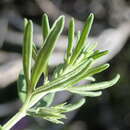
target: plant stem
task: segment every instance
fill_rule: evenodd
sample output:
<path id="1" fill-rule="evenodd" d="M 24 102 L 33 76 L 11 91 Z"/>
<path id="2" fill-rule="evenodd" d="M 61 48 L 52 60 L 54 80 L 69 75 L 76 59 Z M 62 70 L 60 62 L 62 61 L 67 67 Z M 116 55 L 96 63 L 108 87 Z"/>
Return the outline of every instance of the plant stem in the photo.
<path id="1" fill-rule="evenodd" d="M 5 124 L 4 124 L 2 128 L 5 130 L 9 130 L 19 121 L 24 117 L 26 116 L 26 113 L 27 109 L 34 105 L 38 100 L 46 94 L 45 92 L 42 96 L 37 97 L 37 100 L 35 97 L 35 100 L 31 101 L 32 94 L 31 93 L 33 92 L 29 91 L 28 90 L 28 94 L 26 95 L 28 95 L 26 100 L 24 104 L 19 111 L 20 112 L 18 112 Z"/>
<path id="2" fill-rule="evenodd" d="M 9 130 L 19 121 L 24 117 L 26 116 L 26 113 L 24 112 L 19 111 L 19 112 L 14 115 L 3 127 L 4 130 Z"/>
<path id="3" fill-rule="evenodd" d="M 16 113 L 4 126 L 3 124 L 3 129 L 5 130 L 9 130 L 19 121 L 24 117 L 26 116 L 26 111 L 28 107 L 30 100 L 31 96 L 32 95 L 28 94 L 28 98 L 26 100 L 24 105 L 23 105 L 19 111 L 19 112 Z"/>

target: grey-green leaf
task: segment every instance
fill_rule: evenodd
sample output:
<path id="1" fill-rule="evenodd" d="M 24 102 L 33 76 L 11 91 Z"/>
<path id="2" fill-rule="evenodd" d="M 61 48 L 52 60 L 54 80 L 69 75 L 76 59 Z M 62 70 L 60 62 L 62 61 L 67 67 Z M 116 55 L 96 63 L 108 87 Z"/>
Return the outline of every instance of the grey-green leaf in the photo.
<path id="1" fill-rule="evenodd" d="M 51 105 L 54 99 L 55 93 L 49 93 L 49 94 L 44 97 L 43 96 L 43 100 L 46 104 L 44 105 L 47 107 Z"/>
<path id="2" fill-rule="evenodd" d="M 99 52 L 95 53 L 91 56 L 90 57 L 96 60 L 97 59 L 107 54 L 108 54 L 109 51 L 101 51 L 103 52 Z"/>
<path id="3" fill-rule="evenodd" d="M 85 101 L 86 101 L 85 98 L 83 98 L 78 101 L 72 104 L 64 105 L 63 108 L 65 112 L 68 112 L 73 111 L 79 108 L 83 105 L 84 105 Z"/>
<path id="4" fill-rule="evenodd" d="M 18 92 L 19 97 L 23 104 L 25 102 L 27 94 L 27 87 L 25 77 L 23 72 L 20 72 L 17 82 L 17 86 Z"/>
<path id="5" fill-rule="evenodd" d="M 93 60 L 91 59 L 86 62 L 83 62 L 82 65 L 78 66 L 77 68 L 70 72 L 56 79 L 55 79 L 46 85 L 46 87 L 42 87 L 42 86 L 37 89 L 36 89 L 35 93 L 39 93 L 45 91 L 54 89 L 52 90 L 54 90 L 58 88 L 61 89 L 62 87 L 62 89 L 67 86 L 69 86 L 73 84 L 78 82 L 78 81 L 82 79 L 79 79 L 83 77 L 81 75 L 87 74 L 86 73 L 86 72 L 90 66 Z"/>
<path id="6" fill-rule="evenodd" d="M 110 65 L 108 64 L 104 64 L 96 67 L 91 68 L 87 73 L 86 75 L 91 76 L 95 74 L 99 73 L 107 69 Z"/>
<path id="7" fill-rule="evenodd" d="M 33 45 L 32 50 L 32 57 L 34 60 L 35 61 L 37 57 L 37 49 L 35 43 L 33 41 L 33 43 L 32 47 Z"/>
<path id="8" fill-rule="evenodd" d="M 50 93 L 46 95 L 41 99 L 40 100 L 36 105 L 36 108 L 41 107 L 49 107 L 52 103 L 54 99 L 55 95 L 55 93 Z"/>
<path id="9" fill-rule="evenodd" d="M 77 36 L 76 41 L 78 42 L 80 38 L 81 34 L 80 30 L 79 32 L 78 30 L 77 34 L 76 38 Z"/>
<path id="10" fill-rule="evenodd" d="M 74 40 L 75 26 L 74 19 L 72 18 L 69 25 L 68 37 L 68 41 L 67 54 L 67 60 L 72 54 L 73 44 Z"/>
<path id="11" fill-rule="evenodd" d="M 43 39 L 45 40 L 47 37 L 50 31 L 50 27 L 48 18 L 47 14 L 44 14 L 42 17 L 42 31 Z"/>
<path id="12" fill-rule="evenodd" d="M 5 130 L 1 125 L 0 126 L 0 130 Z"/>
<path id="13" fill-rule="evenodd" d="M 32 54 L 32 50 L 33 36 L 33 28 L 32 21 L 27 22 L 25 19 L 25 27 L 24 36 L 23 51 L 23 67 L 25 78 L 28 86 L 31 78 L 31 66 Z"/>
<path id="14" fill-rule="evenodd" d="M 82 96 L 91 97 L 95 97 L 103 95 L 102 94 L 102 92 L 101 91 L 93 92 L 82 91 L 76 90 L 70 90 L 70 92 L 81 95 Z"/>
<path id="15" fill-rule="evenodd" d="M 37 110 L 33 109 L 29 109 L 27 112 L 28 115 L 36 117 L 40 117 L 54 123 L 59 124 L 63 124 L 62 120 L 61 122 L 60 119 L 64 119 L 67 117 L 65 115 L 61 113 L 57 110 L 50 107 L 51 108 L 47 107 L 42 107 L 40 108 L 35 109 Z"/>
<path id="16" fill-rule="evenodd" d="M 85 45 L 86 41 L 86 39 L 87 39 L 90 32 L 94 17 L 94 15 L 92 14 L 90 14 L 85 24 L 82 32 L 79 40 L 77 44 L 73 54 L 70 60 L 70 64 L 73 64 L 79 55 Z"/>
<path id="17" fill-rule="evenodd" d="M 64 18 L 62 15 L 58 20 L 53 28 L 49 34 L 46 40 L 45 41 L 43 48 L 42 47 L 38 55 L 36 60 L 36 64 L 35 64 L 33 69 L 32 72 L 31 86 L 35 88 L 36 85 L 40 77 L 42 72 L 45 72 L 46 66 L 48 63 L 50 57 L 54 49 L 56 42 L 60 35 L 63 29 L 64 23 Z"/>
<path id="18" fill-rule="evenodd" d="M 58 124 L 65 124 L 63 122 L 53 117 L 45 117 L 43 118 L 53 123 Z"/>
<path id="19" fill-rule="evenodd" d="M 70 88 L 70 89 L 78 91 L 93 91 L 102 90 L 110 87 L 116 84 L 118 81 L 120 77 L 120 75 L 118 74 L 115 76 L 116 77 L 109 81 L 106 81 L 98 83 L 94 83 L 86 85 L 80 86 L 75 86 Z"/>

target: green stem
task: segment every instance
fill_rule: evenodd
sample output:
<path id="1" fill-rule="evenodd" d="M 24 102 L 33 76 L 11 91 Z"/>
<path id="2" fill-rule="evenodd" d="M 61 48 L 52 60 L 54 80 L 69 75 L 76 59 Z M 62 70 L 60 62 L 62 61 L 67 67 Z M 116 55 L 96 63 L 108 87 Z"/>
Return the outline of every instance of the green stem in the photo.
<path id="1" fill-rule="evenodd" d="M 3 127 L 4 130 L 9 130 L 19 121 L 24 117 L 26 116 L 26 113 L 24 112 L 19 111 L 19 112 L 14 115 Z"/>
<path id="2" fill-rule="evenodd" d="M 25 103 L 19 111 L 19 112 L 16 113 L 4 126 L 3 124 L 3 129 L 5 130 L 9 130 L 19 121 L 24 117 L 26 116 L 26 111 L 29 105 L 30 100 L 31 96 L 32 95 L 28 95 L 28 98 L 27 98 Z"/>

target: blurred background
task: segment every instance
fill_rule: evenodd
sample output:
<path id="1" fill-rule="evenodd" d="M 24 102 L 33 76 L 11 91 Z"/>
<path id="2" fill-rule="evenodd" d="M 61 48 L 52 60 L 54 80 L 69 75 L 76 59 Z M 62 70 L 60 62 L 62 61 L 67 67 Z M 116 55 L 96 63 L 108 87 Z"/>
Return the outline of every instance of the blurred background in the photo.
<path id="1" fill-rule="evenodd" d="M 87 101 L 85 105 L 77 111 L 72 112 L 68 114 L 68 118 L 65 122 L 65 126 L 59 125 L 54 125 L 44 120 L 33 118 L 27 117 L 21 120 L 12 130 L 130 130 L 130 79 L 129 75 L 130 71 L 130 7 L 130 0 L 0 0 L 0 123 L 3 124 L 13 115 L 17 112 L 21 105 L 21 103 L 18 98 L 17 91 L 17 85 L 16 81 L 19 73 L 22 68 L 22 54 L 21 56 L 22 48 L 23 26 L 23 20 L 25 17 L 33 20 L 34 24 L 34 40 L 38 47 L 42 40 L 40 24 L 41 26 L 41 17 L 44 12 L 48 14 L 50 21 L 51 25 L 57 17 L 61 15 L 65 15 L 66 19 L 64 31 L 58 42 L 52 58 L 50 64 L 50 68 L 52 71 L 55 66 L 63 61 L 63 57 L 67 43 L 67 37 L 68 23 L 71 17 L 75 17 L 76 27 L 76 32 L 82 29 L 85 20 L 89 14 L 89 13 L 93 12 L 95 15 L 94 25 L 93 25 L 89 40 L 90 44 L 97 40 L 98 44 L 97 49 L 106 50 L 110 50 L 110 53 L 97 62 L 97 64 L 108 62 L 111 64 L 111 67 L 106 71 L 101 74 L 96 75 L 97 81 L 101 81 L 108 80 L 114 77 L 116 73 L 120 73 L 121 78 L 117 85 L 104 91 L 103 95 L 98 98 L 87 98 Z M 58 93 L 54 102 L 57 103 L 70 99 L 73 101 L 79 98 L 75 95 L 73 96 L 67 93 Z"/>

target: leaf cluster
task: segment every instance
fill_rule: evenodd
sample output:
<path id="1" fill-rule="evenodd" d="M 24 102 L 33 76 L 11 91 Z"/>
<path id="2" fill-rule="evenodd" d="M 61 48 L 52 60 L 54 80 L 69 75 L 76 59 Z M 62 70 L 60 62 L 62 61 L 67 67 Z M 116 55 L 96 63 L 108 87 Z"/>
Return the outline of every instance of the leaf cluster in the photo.
<path id="1" fill-rule="evenodd" d="M 75 31 L 75 25 L 73 17 L 70 21 L 68 33 L 68 46 L 66 50 L 66 53 L 64 57 L 64 63 L 57 66 L 52 75 L 51 79 L 48 78 L 48 66 L 50 58 L 54 50 L 56 43 L 60 36 L 63 30 L 64 26 L 64 16 L 60 16 L 54 23 L 51 28 L 49 22 L 48 17 L 45 13 L 42 18 L 42 32 L 43 40 L 40 49 L 37 49 L 33 40 L 33 25 L 31 20 L 25 19 L 24 29 L 23 50 L 23 69 L 19 75 L 18 84 L 18 90 L 19 96 L 21 100 L 26 107 L 26 114 L 35 117 L 40 117 L 54 123 L 64 123 L 60 120 L 66 118 L 64 113 L 72 111 L 79 108 L 84 104 L 86 99 L 83 97 L 96 97 L 102 94 L 102 90 L 112 86 L 118 81 L 120 76 L 118 75 L 113 79 L 109 81 L 99 82 L 101 83 L 95 83 L 95 79 L 93 76 L 105 70 L 109 67 L 109 64 L 103 64 L 95 67 L 94 65 L 95 61 L 108 53 L 108 51 L 95 50 L 97 44 L 91 44 L 93 45 L 88 44 L 87 40 L 93 23 L 94 15 L 90 14 L 86 21 L 82 31 L 77 33 Z M 52 106 L 51 105 L 54 99 L 56 92 L 60 91 L 68 91 L 75 94 L 81 95 L 82 97 L 80 100 L 72 104 L 63 103 Z M 82 80 L 91 81 L 91 84 L 81 85 L 76 85 Z M 37 87 L 39 80 L 42 75 L 44 75 L 44 79 L 43 84 Z M 76 41 L 75 45 L 74 47 L 74 41 Z"/>

